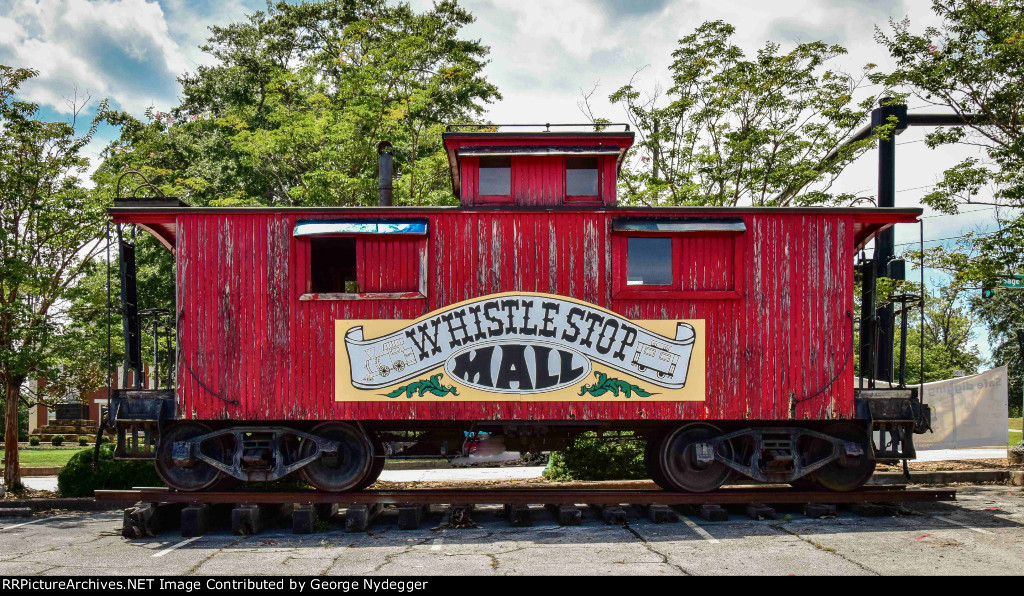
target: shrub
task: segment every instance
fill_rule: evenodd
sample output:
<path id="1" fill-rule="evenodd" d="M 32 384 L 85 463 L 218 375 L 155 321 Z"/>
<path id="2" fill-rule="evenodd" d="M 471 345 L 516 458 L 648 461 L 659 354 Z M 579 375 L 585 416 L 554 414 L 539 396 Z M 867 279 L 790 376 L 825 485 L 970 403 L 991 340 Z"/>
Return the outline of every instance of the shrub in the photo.
<path id="1" fill-rule="evenodd" d="M 641 440 L 620 441 L 612 438 L 599 438 L 595 432 L 588 432 L 577 437 L 573 444 L 563 451 L 552 453 L 549 463 L 543 474 L 547 479 L 560 481 L 581 480 L 610 480 L 643 479 L 647 477 L 643 459 L 645 442 Z"/>
<path id="2" fill-rule="evenodd" d="M 39 446 L 41 442 L 41 441 L 40 437 L 36 436 L 32 436 L 29 438 L 29 442 L 30 446 Z"/>
<path id="3" fill-rule="evenodd" d="M 57 434 L 59 435 L 54 435 L 51 440 L 51 444 L 54 446 L 59 446 L 63 445 L 64 437 L 65 436 Z"/>
<path id="4" fill-rule="evenodd" d="M 135 486 L 163 486 L 162 482 L 157 475 L 153 461 L 144 460 L 129 460 L 117 461 L 113 459 L 113 445 L 101 445 L 99 453 L 99 468 L 94 470 L 93 463 L 94 448 L 84 449 L 74 454 L 58 475 L 58 492 L 64 497 L 92 497 L 95 490 L 108 490 L 129 489 Z"/>
<path id="5" fill-rule="evenodd" d="M 83 436 L 78 438 L 78 442 L 80 446 L 86 446 L 90 443 L 88 443 L 88 438 L 87 438 Z"/>

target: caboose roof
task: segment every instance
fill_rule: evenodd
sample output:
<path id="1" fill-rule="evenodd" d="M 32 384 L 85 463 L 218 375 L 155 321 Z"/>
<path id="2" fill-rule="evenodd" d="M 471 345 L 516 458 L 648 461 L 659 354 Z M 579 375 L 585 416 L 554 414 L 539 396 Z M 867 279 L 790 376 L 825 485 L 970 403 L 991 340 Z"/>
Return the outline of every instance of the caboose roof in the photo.
<path id="1" fill-rule="evenodd" d="M 200 213 L 207 215 L 248 213 L 257 214 L 324 215 L 381 217 L 386 216 L 414 217 L 419 214 L 427 215 L 468 212 L 509 212 L 526 213 L 579 211 L 579 207 L 567 206 L 529 207 L 515 206 L 488 206 L 466 207 L 455 206 L 389 207 L 190 207 L 175 203 L 162 203 L 158 205 L 146 200 L 116 201 L 108 211 L 115 223 L 134 223 L 150 232 L 173 251 L 176 241 L 176 219 L 178 215 L 193 215 Z M 862 248 L 879 233 L 895 224 L 916 222 L 923 212 L 922 208 L 803 207 L 649 207 L 616 206 L 586 209 L 588 213 L 606 213 L 616 216 L 636 218 L 720 217 L 775 214 L 853 215 L 855 248 Z"/>

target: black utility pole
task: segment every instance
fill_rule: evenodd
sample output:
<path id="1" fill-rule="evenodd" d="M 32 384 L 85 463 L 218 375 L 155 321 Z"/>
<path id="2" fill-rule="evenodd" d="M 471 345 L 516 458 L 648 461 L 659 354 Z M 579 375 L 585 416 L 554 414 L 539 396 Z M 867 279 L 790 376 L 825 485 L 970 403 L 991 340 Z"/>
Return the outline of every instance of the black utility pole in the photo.
<path id="1" fill-rule="evenodd" d="M 895 207 L 895 138 L 908 127 L 907 106 L 902 104 L 886 105 L 890 98 L 881 98 L 880 107 L 872 111 L 872 129 L 887 124 L 891 116 L 896 118 L 895 131 L 886 137 L 879 138 L 878 145 L 879 152 L 878 173 L 877 207 Z M 876 379 L 888 382 L 893 381 L 894 305 L 886 304 L 878 308 L 878 352 L 874 374 Z M 876 278 L 894 278 L 902 273 L 889 266 L 895 256 L 894 228 L 890 227 L 876 236 L 874 260 Z"/>

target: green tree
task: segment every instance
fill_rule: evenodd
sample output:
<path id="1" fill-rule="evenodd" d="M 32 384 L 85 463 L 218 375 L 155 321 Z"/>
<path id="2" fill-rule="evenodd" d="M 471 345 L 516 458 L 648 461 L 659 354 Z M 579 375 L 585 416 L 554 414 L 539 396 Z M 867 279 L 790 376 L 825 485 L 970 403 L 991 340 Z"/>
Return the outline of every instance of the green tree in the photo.
<path id="1" fill-rule="evenodd" d="M 280 2 L 226 27 L 211 27 L 211 38 L 203 48 L 215 61 L 181 77 L 182 103 L 166 113 L 150 110 L 144 122 L 121 112 L 105 114 L 108 121 L 121 127 L 121 138 L 110 146 L 96 182 L 108 186 L 128 166 L 153 178 L 168 195 L 180 196 L 197 205 L 263 204 L 272 205 L 363 205 L 376 203 L 376 144 L 383 139 L 394 143 L 398 177 L 395 196 L 398 204 L 436 204 L 452 201 L 441 134 L 447 122 L 470 120 L 482 113 L 483 105 L 500 98 L 498 90 L 481 76 L 489 49 L 478 41 L 460 39 L 459 33 L 474 17 L 453 1 L 446 0 L 419 14 L 405 4 L 391 5 L 381 0 L 333 0 L 295 5 Z"/>
<path id="2" fill-rule="evenodd" d="M 853 99 L 874 67 L 869 64 L 858 77 L 827 68 L 829 61 L 846 53 L 844 47 L 817 42 L 804 43 L 785 53 L 776 43 L 767 43 L 752 59 L 730 41 L 735 28 L 721 21 L 704 22 L 695 32 L 682 38 L 673 54 L 672 80 L 666 94 L 657 89 L 647 94 L 636 86 L 635 78 L 609 96 L 611 102 L 620 106 L 641 138 L 620 178 L 622 197 L 627 203 L 732 206 L 740 204 L 783 206 L 851 202 L 853 195 L 834 195 L 828 191 L 839 173 L 883 134 L 892 134 L 892 123 L 879 127 L 872 136 L 843 147 L 842 142 L 861 125 L 877 98 L 868 97 L 858 103 Z M 580 107 L 598 125 L 608 120 L 594 116 L 586 96 Z"/>
<path id="3" fill-rule="evenodd" d="M 1007 366 L 1009 380 L 1008 387 L 1010 416 L 1021 417 L 1021 397 L 1024 392 L 1024 293 L 1016 290 L 997 289 L 993 297 L 986 299 L 976 294 L 971 299 L 971 308 L 987 327 L 989 343 L 992 347 L 992 361 L 995 366 Z"/>
<path id="4" fill-rule="evenodd" d="M 877 79 L 895 89 L 910 92 L 929 105 L 949 108 L 969 125 L 934 129 L 925 139 L 931 149 L 952 144 L 964 144 L 980 148 L 983 157 L 969 157 L 945 172 L 941 180 L 923 199 L 924 203 L 945 213 L 957 213 L 962 205 L 984 204 L 994 206 L 1024 207 L 1024 25 L 1024 3 L 1017 0 L 933 0 L 932 9 L 941 20 L 939 27 L 929 27 L 919 34 L 912 32 L 909 20 L 890 23 L 891 33 L 876 30 L 876 38 L 888 51 L 897 65 L 893 72 Z M 959 281 L 982 281 L 1004 272 L 1019 272 L 1021 268 L 1020 254 L 1024 243 L 1024 221 L 1019 216 L 999 217 L 999 229 L 991 235 L 976 235 L 970 240 L 977 253 L 954 274 Z"/>
<path id="5" fill-rule="evenodd" d="M 45 122 L 37 119 L 38 105 L 15 99 L 21 83 L 37 75 L 35 71 L 0 65 L 0 258 L 0 384 L 5 402 L 5 483 L 11 487 L 21 483 L 17 446 L 19 405 L 22 385 L 35 375 L 52 376 L 60 361 L 56 346 L 76 292 L 76 284 L 104 245 L 100 242 L 105 214 L 101 202 L 81 184 L 79 177 L 89 162 L 80 154 L 96 130 L 96 121 L 82 137 L 75 133 L 74 122 Z"/>
<path id="6" fill-rule="evenodd" d="M 981 322 L 970 307 L 962 291 L 954 285 L 941 288 L 926 295 L 924 314 L 924 383 L 953 378 L 958 370 L 968 375 L 978 373 L 984 363 L 977 347 L 972 344 Z M 907 348 L 907 382 L 913 384 L 921 382 L 921 353 L 920 349 L 921 335 L 920 317 L 916 308 L 910 311 L 908 319 Z M 899 335 L 897 330 L 896 346 L 898 351 Z"/>

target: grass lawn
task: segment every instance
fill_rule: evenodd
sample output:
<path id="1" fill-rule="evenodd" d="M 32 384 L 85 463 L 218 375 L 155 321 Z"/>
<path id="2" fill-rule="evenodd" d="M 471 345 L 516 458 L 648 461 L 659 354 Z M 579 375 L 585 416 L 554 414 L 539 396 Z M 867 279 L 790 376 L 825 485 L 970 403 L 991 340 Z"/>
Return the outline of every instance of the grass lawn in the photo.
<path id="1" fill-rule="evenodd" d="M 21 467 L 41 467 L 64 466 L 67 462 L 74 454 L 83 449 L 92 449 L 92 447 L 81 447 L 77 445 L 56 447 L 48 445 L 46 446 L 41 445 L 36 447 L 23 447 L 19 449 L 19 459 Z"/>

